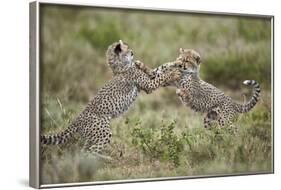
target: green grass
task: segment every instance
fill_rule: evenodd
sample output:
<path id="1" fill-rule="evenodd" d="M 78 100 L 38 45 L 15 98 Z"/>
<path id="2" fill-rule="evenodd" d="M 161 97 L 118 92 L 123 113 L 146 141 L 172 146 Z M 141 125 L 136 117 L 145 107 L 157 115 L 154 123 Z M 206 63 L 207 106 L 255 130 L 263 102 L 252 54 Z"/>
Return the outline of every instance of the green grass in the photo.
<path id="1" fill-rule="evenodd" d="M 176 96 L 174 88 L 162 88 L 149 95 L 142 93 L 129 111 L 119 118 L 112 121 L 111 126 L 113 134 L 113 140 L 111 146 L 103 153 L 112 157 L 112 161 L 105 161 L 80 152 L 84 141 L 77 136 L 68 144 L 56 146 L 43 146 L 41 155 L 42 171 L 41 175 L 42 183 L 56 183 L 158 177 L 216 174 L 228 174 L 248 172 L 270 172 L 272 168 L 271 87 L 271 70 L 270 21 L 265 19 L 253 19 L 242 17 L 227 17 L 174 14 L 150 13 L 99 9 L 63 7 L 44 5 L 41 10 L 42 16 L 41 78 L 42 82 L 42 117 L 41 124 L 42 134 L 55 133 L 64 129 L 83 109 L 91 98 L 112 77 L 112 73 L 105 61 L 105 52 L 108 45 L 117 40 L 121 39 L 127 42 L 132 48 L 136 57 L 151 67 L 155 67 L 165 62 L 174 60 L 180 47 L 195 49 L 200 52 L 203 61 L 201 67 L 201 77 L 205 80 L 220 88 L 227 94 L 237 101 L 242 102 L 242 94 L 249 94 L 249 90 L 242 86 L 243 79 L 256 79 L 262 86 L 262 99 L 251 112 L 239 116 L 235 124 L 237 130 L 227 128 L 219 129 L 215 127 L 210 130 L 203 129 L 203 119 L 204 115 L 194 112 L 183 106 Z"/>
<path id="2" fill-rule="evenodd" d="M 79 152 L 84 142 L 77 137 L 71 143 L 64 145 L 44 147 L 42 151 L 42 177 L 43 183 L 75 182 L 87 181 L 129 179 L 140 178 L 181 176 L 215 174 L 226 174 L 250 172 L 270 172 L 272 168 L 271 164 L 271 120 L 270 103 L 268 99 L 269 94 L 264 93 L 262 100 L 252 112 L 240 116 L 235 124 L 235 129 L 224 128 L 222 129 L 214 128 L 210 130 L 203 129 L 203 114 L 195 113 L 180 105 L 176 106 L 172 104 L 164 104 L 160 107 L 142 112 L 141 104 L 146 101 L 148 105 L 153 101 L 153 96 L 142 94 L 134 107 L 122 117 L 117 119 L 112 122 L 113 140 L 112 145 L 104 153 L 112 157 L 113 161 L 105 161 L 89 155 L 84 155 Z M 63 129 L 69 122 L 69 118 L 74 118 L 84 106 L 80 104 L 75 105 L 64 102 L 60 103 L 57 99 L 44 98 L 47 100 L 43 114 L 43 133 L 54 133 Z M 162 89 L 152 95 L 159 96 L 166 91 Z M 162 104 L 159 99 L 155 104 Z M 46 114 L 47 110 L 54 115 Z"/>

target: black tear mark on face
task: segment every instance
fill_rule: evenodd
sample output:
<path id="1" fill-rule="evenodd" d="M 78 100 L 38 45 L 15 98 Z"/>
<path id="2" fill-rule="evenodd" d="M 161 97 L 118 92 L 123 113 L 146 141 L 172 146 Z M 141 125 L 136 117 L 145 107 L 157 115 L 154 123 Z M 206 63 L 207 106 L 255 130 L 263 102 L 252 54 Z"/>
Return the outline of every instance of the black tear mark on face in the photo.
<path id="1" fill-rule="evenodd" d="M 118 54 L 122 51 L 121 46 L 121 44 L 119 44 L 121 43 L 117 44 L 114 50 L 114 53 L 118 55 L 120 55 Z"/>

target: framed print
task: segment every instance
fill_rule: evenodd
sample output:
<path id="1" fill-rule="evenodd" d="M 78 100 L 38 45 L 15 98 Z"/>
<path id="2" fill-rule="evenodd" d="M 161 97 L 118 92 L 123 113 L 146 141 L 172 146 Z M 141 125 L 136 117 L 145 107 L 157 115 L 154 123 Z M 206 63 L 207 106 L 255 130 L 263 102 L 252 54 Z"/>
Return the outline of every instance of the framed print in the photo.
<path id="1" fill-rule="evenodd" d="M 270 15 L 254 15 L 177 10 L 169 10 L 135 7 L 113 7 L 97 5 L 59 4 L 46 1 L 30 2 L 30 186 L 38 188 L 134 182 L 257 174 L 269 174 L 274 172 L 274 146 L 273 142 L 274 126 L 273 119 L 274 85 L 273 76 L 274 62 L 273 58 L 274 18 Z"/>

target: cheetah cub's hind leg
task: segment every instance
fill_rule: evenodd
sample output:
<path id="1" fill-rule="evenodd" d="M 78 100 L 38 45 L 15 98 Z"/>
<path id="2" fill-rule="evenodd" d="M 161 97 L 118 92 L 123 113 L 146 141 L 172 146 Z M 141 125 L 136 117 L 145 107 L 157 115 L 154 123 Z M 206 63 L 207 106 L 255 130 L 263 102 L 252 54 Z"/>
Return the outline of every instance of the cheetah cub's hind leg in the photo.
<path id="1" fill-rule="evenodd" d="M 235 133 L 236 133 L 238 129 L 236 128 L 238 127 L 233 124 L 233 120 L 234 120 L 236 115 L 233 111 L 229 110 L 222 110 L 220 115 L 218 119 L 219 125 L 221 127 L 229 126 L 228 129 L 234 132 Z"/>
<path id="2" fill-rule="evenodd" d="M 112 136 L 112 135 L 109 123 L 109 119 L 105 118 L 93 117 L 94 121 L 90 122 L 87 122 L 90 124 L 88 125 L 82 129 L 81 134 L 85 139 L 87 139 L 85 143 L 83 148 L 83 152 L 85 152 L 88 154 L 96 156 L 103 159 L 110 160 L 111 160 L 111 157 L 103 155 L 101 153 L 110 143 Z"/>
<path id="3" fill-rule="evenodd" d="M 208 129 L 209 129 L 212 123 L 216 121 L 218 121 L 218 120 L 220 116 L 220 112 L 221 112 L 219 107 L 215 108 L 214 108 L 209 111 L 204 118 L 204 127 Z"/>

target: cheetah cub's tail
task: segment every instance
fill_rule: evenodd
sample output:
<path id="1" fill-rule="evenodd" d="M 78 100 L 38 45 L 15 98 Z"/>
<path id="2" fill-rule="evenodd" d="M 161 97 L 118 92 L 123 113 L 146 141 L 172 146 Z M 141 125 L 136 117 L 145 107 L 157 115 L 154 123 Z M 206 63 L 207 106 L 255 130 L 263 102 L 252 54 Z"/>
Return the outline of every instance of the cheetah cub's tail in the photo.
<path id="1" fill-rule="evenodd" d="M 261 91 L 259 83 L 254 80 L 246 80 L 242 83 L 245 85 L 254 87 L 253 88 L 253 94 L 251 98 L 247 103 L 243 104 L 244 105 L 238 104 L 237 108 L 239 109 L 237 111 L 240 113 L 244 113 L 249 111 L 255 106 L 259 99 L 260 93 Z"/>
<path id="2" fill-rule="evenodd" d="M 73 124 L 68 127 L 68 128 L 61 132 L 57 134 L 51 135 L 41 135 L 40 138 L 41 144 L 52 145 L 62 144 L 65 143 L 73 137 L 74 133 L 78 132 L 77 131 L 77 128 Z"/>

